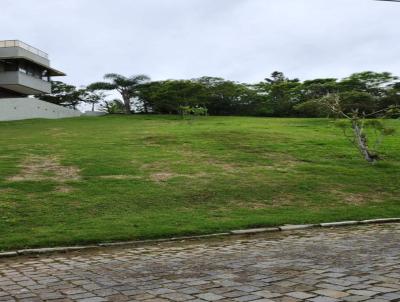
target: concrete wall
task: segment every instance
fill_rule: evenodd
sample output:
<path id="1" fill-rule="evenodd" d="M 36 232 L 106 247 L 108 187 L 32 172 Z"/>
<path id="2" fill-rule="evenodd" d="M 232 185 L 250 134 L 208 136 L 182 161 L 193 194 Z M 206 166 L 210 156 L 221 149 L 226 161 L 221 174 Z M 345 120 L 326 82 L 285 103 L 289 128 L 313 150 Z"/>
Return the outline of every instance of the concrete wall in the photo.
<path id="1" fill-rule="evenodd" d="M 14 90 L 17 92 L 22 93 L 27 95 L 34 94 L 47 93 L 51 93 L 51 83 L 28 75 L 18 71 L 9 71 L 5 72 L 0 72 L 0 86 L 7 89 Z"/>
<path id="2" fill-rule="evenodd" d="M 81 115 L 86 116 L 95 116 L 93 117 L 99 116 L 103 116 L 108 114 L 106 112 L 92 111 L 86 111 Z"/>
<path id="3" fill-rule="evenodd" d="M 55 119 L 71 117 L 77 117 L 83 114 L 79 111 L 70 109 L 60 106 L 46 102 L 33 98 L 11 98 L 7 99 L 0 99 L 0 121 L 6 121 L 39 118 Z"/>
<path id="4" fill-rule="evenodd" d="M 7 47 L 5 48 L 0 48 L 0 58 L 24 58 L 32 61 L 37 62 L 48 67 L 50 67 L 50 63 L 49 59 L 43 57 L 33 53 L 20 47 Z"/>

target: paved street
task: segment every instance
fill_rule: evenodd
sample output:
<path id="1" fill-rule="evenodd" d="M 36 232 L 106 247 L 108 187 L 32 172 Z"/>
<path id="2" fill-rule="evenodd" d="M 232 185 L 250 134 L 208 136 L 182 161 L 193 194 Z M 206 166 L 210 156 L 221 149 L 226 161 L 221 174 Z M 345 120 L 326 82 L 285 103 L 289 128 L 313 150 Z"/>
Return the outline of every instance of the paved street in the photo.
<path id="1" fill-rule="evenodd" d="M 255 301 L 261 302 L 274 301 L 290 302 L 300 301 L 323 302 L 346 301 L 366 301 L 371 302 L 400 301 L 400 224 L 370 225 L 329 229 L 317 229 L 224 239 L 199 241 L 167 243 L 137 247 L 105 249 L 47 256 L 8 258 L 0 259 L 0 301 L 75 301 L 90 302 L 113 301 L 234 301 L 238 302 Z"/>

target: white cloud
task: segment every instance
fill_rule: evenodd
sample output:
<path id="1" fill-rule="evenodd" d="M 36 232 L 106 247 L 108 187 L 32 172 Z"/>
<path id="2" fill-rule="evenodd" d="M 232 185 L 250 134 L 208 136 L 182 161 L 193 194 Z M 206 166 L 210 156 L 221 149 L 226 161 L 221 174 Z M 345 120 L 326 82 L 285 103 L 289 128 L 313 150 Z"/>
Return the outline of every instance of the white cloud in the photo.
<path id="1" fill-rule="evenodd" d="M 400 3 L 381 2 L 370 0 L 146 0 L 39 0 L 3 0 L 0 27 L 0 39 L 19 39 L 49 52 L 54 66 L 69 73 L 65 81 L 78 85 L 100 80 L 106 72 L 115 72 L 126 74 L 146 73 L 154 79 L 179 78 L 190 78 L 205 75 L 219 76 L 238 81 L 259 81 L 275 70 L 282 70 L 290 76 L 303 78 L 345 76 L 350 73 L 364 70 L 389 71 L 400 75 L 400 47 L 398 32 L 400 25 Z"/>

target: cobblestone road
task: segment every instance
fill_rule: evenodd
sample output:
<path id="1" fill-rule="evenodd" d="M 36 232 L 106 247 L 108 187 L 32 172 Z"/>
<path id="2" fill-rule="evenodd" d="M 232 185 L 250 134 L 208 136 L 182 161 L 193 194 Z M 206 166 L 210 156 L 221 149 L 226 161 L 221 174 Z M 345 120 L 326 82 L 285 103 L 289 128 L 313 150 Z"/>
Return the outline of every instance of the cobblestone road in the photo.
<path id="1" fill-rule="evenodd" d="M 105 249 L 47 256 L 0 259 L 0 301 L 75 301 L 90 302 L 113 301 L 234 301 L 238 302 L 255 301 L 261 302 L 276 301 L 288 302 L 303 301 L 319 302 L 350 301 L 400 301 L 400 224 L 391 224 L 325 229 L 315 229 L 298 232 L 260 235 L 252 237 L 237 237 L 221 240 L 180 243 L 165 243 L 157 245 L 114 249 Z"/>

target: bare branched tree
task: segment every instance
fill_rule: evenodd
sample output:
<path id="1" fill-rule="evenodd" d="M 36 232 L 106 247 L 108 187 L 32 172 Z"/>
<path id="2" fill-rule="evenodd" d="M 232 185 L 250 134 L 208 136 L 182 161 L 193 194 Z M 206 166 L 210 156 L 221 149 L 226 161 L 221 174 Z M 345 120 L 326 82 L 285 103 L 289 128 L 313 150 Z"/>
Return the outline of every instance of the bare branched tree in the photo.
<path id="1" fill-rule="evenodd" d="M 370 119 L 378 117 L 384 118 L 389 116 L 398 112 L 398 108 L 392 106 L 381 110 L 366 114 L 365 112 L 361 112 L 358 108 L 354 108 L 349 112 L 345 111 L 342 106 L 340 96 L 337 94 L 329 94 L 322 98 L 323 102 L 332 113 L 335 116 L 347 120 L 347 122 L 337 124 L 343 129 L 344 135 L 349 139 L 351 143 L 355 145 L 362 155 L 364 159 L 370 163 L 374 163 L 380 159 L 378 148 L 382 141 L 384 136 L 391 135 L 396 131 L 393 128 L 385 127 L 381 121 L 377 119 Z M 371 143 L 366 131 L 369 127 L 374 133 L 375 141 Z M 353 131 L 349 135 L 349 127 Z"/>

